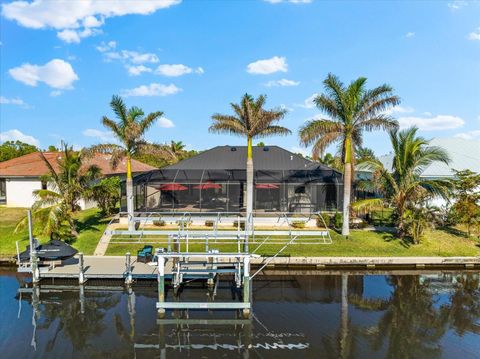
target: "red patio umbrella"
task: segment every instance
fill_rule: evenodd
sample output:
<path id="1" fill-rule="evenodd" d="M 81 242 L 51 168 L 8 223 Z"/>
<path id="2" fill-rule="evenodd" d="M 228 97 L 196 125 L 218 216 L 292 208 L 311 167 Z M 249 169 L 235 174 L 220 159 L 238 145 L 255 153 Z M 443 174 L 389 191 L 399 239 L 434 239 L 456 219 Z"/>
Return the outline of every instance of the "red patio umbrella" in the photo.
<path id="1" fill-rule="evenodd" d="M 200 184 L 196 186 L 192 187 L 195 189 L 220 189 L 222 186 L 219 184 L 214 183 L 210 182 L 205 182 L 207 183 Z"/>
<path id="2" fill-rule="evenodd" d="M 188 189 L 189 188 L 180 184 L 174 183 L 168 183 L 170 184 L 165 184 L 160 186 L 159 189 L 163 191 L 183 191 Z"/>
<path id="3" fill-rule="evenodd" d="M 261 184 L 257 184 L 255 187 L 258 189 L 278 189 L 279 187 L 278 185 L 269 183 L 265 183 Z"/>

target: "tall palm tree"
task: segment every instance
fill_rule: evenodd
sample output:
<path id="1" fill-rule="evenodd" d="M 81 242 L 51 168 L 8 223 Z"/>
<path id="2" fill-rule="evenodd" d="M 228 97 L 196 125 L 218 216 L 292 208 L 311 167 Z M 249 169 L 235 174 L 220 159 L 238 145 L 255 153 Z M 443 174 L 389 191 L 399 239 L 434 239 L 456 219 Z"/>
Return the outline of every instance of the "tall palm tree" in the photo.
<path id="1" fill-rule="evenodd" d="M 328 117 L 309 121 L 300 130 L 300 140 L 303 145 L 308 146 L 313 144 L 312 157 L 317 160 L 329 145 L 335 143 L 339 144 L 344 170 L 343 216 L 342 235 L 349 235 L 349 215 L 352 183 L 356 149 L 362 145 L 362 131 L 387 130 L 398 127 L 398 123 L 384 111 L 400 103 L 400 98 L 394 95 L 391 86 L 385 84 L 370 90 L 366 89 L 367 78 L 361 77 L 346 86 L 333 74 L 329 74 L 323 83 L 325 92 L 314 99 L 316 106 Z"/>
<path id="2" fill-rule="evenodd" d="M 106 116 L 103 116 L 102 121 L 103 125 L 111 131 L 120 144 L 103 144 L 92 146 L 89 150 L 90 153 L 98 152 L 111 154 L 111 164 L 112 168 L 116 168 L 122 159 L 126 158 L 127 166 L 127 178 L 126 182 L 128 223 L 128 228 L 131 232 L 135 228 L 133 219 L 134 215 L 133 194 L 133 187 L 131 161 L 133 156 L 148 153 L 158 154 L 160 156 L 171 155 L 171 151 L 165 146 L 157 145 L 149 143 L 144 139 L 145 132 L 164 114 L 161 111 L 153 112 L 145 116 L 144 111 L 138 107 L 134 106 L 128 109 L 121 97 L 113 95 L 110 105 L 118 120 L 118 123 Z"/>
<path id="3" fill-rule="evenodd" d="M 62 151 L 58 157 L 56 168 L 48 161 L 44 154 L 40 152 L 40 155 L 49 171 L 42 179 L 47 184 L 47 188 L 34 191 L 35 202 L 32 206 L 33 215 L 38 220 L 35 222 L 43 224 L 43 233 L 53 238 L 59 238 L 75 236 L 76 232 L 72 214 L 80 208 L 78 204 L 79 200 L 83 197 L 85 198 L 92 181 L 99 178 L 101 173 L 100 169 L 95 165 L 86 166 L 84 161 L 85 157 L 84 153 L 75 151 L 66 144 L 62 143 L 61 147 Z M 19 223 L 16 230 L 19 230 L 26 226 L 27 220 L 25 217 Z"/>
<path id="4" fill-rule="evenodd" d="M 419 176 L 430 165 L 436 162 L 449 163 L 449 156 L 443 149 L 435 146 L 429 146 L 429 141 L 417 135 L 417 128 L 414 127 L 400 131 L 396 129 L 389 132 L 393 150 L 393 161 L 392 168 L 386 168 L 378 159 L 364 161 L 363 166 L 373 171 L 373 180 L 362 184 L 373 188 L 382 193 L 383 198 L 361 200 L 354 204 L 355 209 L 369 208 L 380 205 L 385 206 L 391 206 L 394 210 L 400 236 L 404 237 L 407 233 L 407 222 L 415 217 L 428 199 L 437 196 L 448 198 L 452 185 L 450 181 L 441 179 L 425 179 Z M 413 218 L 406 217 L 410 213 Z"/>
<path id="5" fill-rule="evenodd" d="M 212 116 L 213 123 L 208 130 L 213 133 L 225 133 L 245 137 L 247 138 L 247 203 L 246 209 L 247 219 L 250 219 L 253 211 L 253 174 L 252 139 L 278 135 L 287 135 L 292 132 L 288 129 L 277 124 L 288 112 L 284 109 L 277 108 L 269 110 L 264 109 L 266 99 L 266 95 L 260 95 L 256 100 L 250 94 L 245 94 L 242 98 L 240 104 L 230 103 L 234 113 L 233 115 L 225 115 L 217 113 Z"/>

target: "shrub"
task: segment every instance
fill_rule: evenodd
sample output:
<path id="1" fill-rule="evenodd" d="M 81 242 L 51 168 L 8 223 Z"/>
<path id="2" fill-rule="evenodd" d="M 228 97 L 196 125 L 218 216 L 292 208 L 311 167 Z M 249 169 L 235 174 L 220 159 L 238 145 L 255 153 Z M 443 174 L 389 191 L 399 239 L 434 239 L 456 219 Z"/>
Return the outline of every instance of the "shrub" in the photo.
<path id="1" fill-rule="evenodd" d="M 342 214 L 338 212 L 336 212 L 333 219 L 333 225 L 335 229 L 340 229 L 342 227 L 343 221 Z"/>
<path id="2" fill-rule="evenodd" d="M 214 225 L 214 221 L 210 220 L 206 220 L 205 222 L 205 226 L 208 227 L 213 227 Z"/>
<path id="3" fill-rule="evenodd" d="M 291 222 L 292 227 L 294 228 L 301 229 L 305 228 L 306 223 L 303 221 L 295 221 Z"/>
<path id="4" fill-rule="evenodd" d="M 154 220 L 153 223 L 154 227 L 155 226 L 161 227 L 166 226 L 166 222 L 163 220 Z"/>
<path id="5" fill-rule="evenodd" d="M 318 228 L 322 228 L 325 226 L 328 228 L 331 224 L 331 218 L 328 214 L 324 213 L 323 214 L 319 214 L 316 220 L 316 225 Z M 323 217 L 323 221 L 322 219 Z"/>
<path id="6" fill-rule="evenodd" d="M 233 226 L 236 228 L 238 228 L 239 224 L 240 225 L 240 229 L 244 230 L 245 228 L 245 221 L 240 221 L 240 222 L 236 220 L 233 222 Z"/>
<path id="7" fill-rule="evenodd" d="M 103 179 L 89 189 L 86 196 L 87 198 L 92 199 L 96 201 L 98 206 L 103 214 L 112 214 L 116 209 L 117 204 L 120 199 L 120 179 L 115 176 L 109 177 Z"/>

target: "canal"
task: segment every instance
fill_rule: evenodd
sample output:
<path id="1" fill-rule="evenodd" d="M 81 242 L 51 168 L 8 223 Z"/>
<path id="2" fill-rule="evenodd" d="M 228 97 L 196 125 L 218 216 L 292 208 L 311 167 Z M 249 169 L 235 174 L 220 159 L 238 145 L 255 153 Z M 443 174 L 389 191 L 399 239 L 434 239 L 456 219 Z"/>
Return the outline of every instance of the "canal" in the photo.
<path id="1" fill-rule="evenodd" d="M 436 358 L 480 358 L 480 280 L 478 271 L 450 271 L 371 273 L 359 272 L 334 272 L 330 273 L 293 271 L 272 272 L 256 277 L 253 286 L 253 317 L 246 320 L 233 311 L 212 312 L 198 311 L 167 312 L 165 319 L 157 319 L 155 304 L 157 300 L 156 282 L 138 282 L 128 291 L 119 282 L 89 282 L 81 289 L 72 282 L 44 282 L 32 291 L 29 278 L 9 269 L 0 269 L 0 358 L 53 358 L 66 357 L 89 358 L 141 358 L 145 357 L 174 358 Z M 231 301 L 238 295 L 228 281 L 221 281 L 215 292 L 210 292 L 199 283 L 193 283 L 180 293 L 180 300 L 188 301 L 201 300 Z M 168 291 L 166 300 L 174 300 L 172 291 Z"/>

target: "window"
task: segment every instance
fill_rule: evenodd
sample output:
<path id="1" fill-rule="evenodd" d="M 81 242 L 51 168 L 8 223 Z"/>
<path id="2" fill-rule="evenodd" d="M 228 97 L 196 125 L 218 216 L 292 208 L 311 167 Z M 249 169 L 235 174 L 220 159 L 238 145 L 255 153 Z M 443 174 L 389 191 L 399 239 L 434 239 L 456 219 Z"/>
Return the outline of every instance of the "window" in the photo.
<path id="1" fill-rule="evenodd" d="M 0 204 L 5 204 L 6 202 L 6 179 L 2 178 L 0 180 Z"/>

